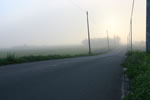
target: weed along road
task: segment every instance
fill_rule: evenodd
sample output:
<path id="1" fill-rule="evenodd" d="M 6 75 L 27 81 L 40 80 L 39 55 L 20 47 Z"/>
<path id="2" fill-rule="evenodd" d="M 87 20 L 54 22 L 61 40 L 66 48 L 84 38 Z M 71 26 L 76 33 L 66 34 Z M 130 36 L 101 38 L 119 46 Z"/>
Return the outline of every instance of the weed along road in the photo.
<path id="1" fill-rule="evenodd" d="M 56 60 L 36 62 L 31 63 L 19 64 L 9 65 L 0 67 L 0 100 L 120 100 L 121 96 L 122 73 L 122 68 L 120 65 L 122 62 L 124 58 L 124 53 L 120 52 L 116 52 L 112 53 L 109 53 L 95 56 L 87 57 L 82 57 L 67 59 Z"/>

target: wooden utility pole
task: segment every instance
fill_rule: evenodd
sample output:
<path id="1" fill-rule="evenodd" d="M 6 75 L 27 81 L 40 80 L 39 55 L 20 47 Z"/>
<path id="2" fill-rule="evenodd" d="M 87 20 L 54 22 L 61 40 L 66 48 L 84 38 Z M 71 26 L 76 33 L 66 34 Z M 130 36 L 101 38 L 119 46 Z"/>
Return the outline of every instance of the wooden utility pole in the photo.
<path id="1" fill-rule="evenodd" d="M 116 35 L 114 35 L 114 49 L 116 46 Z"/>
<path id="2" fill-rule="evenodd" d="M 108 51 L 110 49 L 109 42 L 108 29 L 107 31 L 107 39 Z"/>
<path id="3" fill-rule="evenodd" d="M 133 48 L 133 44 L 132 41 L 133 43 L 132 38 L 132 18 L 130 21 L 130 28 L 131 40 L 131 52 Z"/>
<path id="4" fill-rule="evenodd" d="M 127 35 L 127 51 L 128 49 L 129 37 Z"/>
<path id="5" fill-rule="evenodd" d="M 149 52 L 150 52 L 150 0 L 147 0 L 147 4 L 146 7 L 147 5 L 146 13 L 147 11 L 146 18 L 146 51 Z"/>
<path id="6" fill-rule="evenodd" d="M 132 28 L 133 28 L 132 25 L 133 21 L 132 23 L 133 19 L 131 18 L 133 18 L 134 6 L 135 0 L 133 0 L 132 5 L 131 15 L 130 22 L 130 28 L 131 40 L 131 52 L 133 48 L 133 37 L 132 39 L 133 36 L 132 31 L 133 33 Z"/>
<path id="7" fill-rule="evenodd" d="M 89 53 L 91 56 L 91 46 L 90 35 L 89 22 L 88 11 L 86 11 L 87 19 L 87 25 L 88 35 L 88 39 L 89 49 Z"/>

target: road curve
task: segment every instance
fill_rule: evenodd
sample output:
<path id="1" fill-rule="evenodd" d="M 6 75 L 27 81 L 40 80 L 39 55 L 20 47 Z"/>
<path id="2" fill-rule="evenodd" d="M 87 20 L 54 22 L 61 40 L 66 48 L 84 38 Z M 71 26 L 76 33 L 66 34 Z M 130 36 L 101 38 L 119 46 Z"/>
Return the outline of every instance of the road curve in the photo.
<path id="1" fill-rule="evenodd" d="M 3 66 L 0 67 L 0 100 L 120 100 L 121 98 L 121 94 L 122 72 L 122 67 L 119 65 L 121 64 L 123 59 L 124 59 L 124 53 L 122 52 L 112 52 L 114 53 L 109 53 L 101 55 L 88 57 L 83 57 L 67 59 L 56 60 L 36 62 L 31 63 L 19 64 Z"/>

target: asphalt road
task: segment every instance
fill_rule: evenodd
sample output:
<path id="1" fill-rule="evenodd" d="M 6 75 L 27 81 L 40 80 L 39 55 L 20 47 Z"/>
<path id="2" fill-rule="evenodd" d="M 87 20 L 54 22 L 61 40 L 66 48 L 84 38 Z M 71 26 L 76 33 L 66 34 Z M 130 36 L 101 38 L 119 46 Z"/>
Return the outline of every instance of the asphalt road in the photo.
<path id="1" fill-rule="evenodd" d="M 55 60 L 49 61 L 45 61 L 30 63 L 2 66 L 0 68 L 0 100 L 119 100 L 121 99 L 121 95 L 122 73 L 122 67 L 119 65 L 121 64 L 123 59 L 124 59 L 124 53 L 120 52 L 117 52 L 113 53 L 109 53 L 101 55 L 89 57 L 83 57 L 67 59 Z"/>

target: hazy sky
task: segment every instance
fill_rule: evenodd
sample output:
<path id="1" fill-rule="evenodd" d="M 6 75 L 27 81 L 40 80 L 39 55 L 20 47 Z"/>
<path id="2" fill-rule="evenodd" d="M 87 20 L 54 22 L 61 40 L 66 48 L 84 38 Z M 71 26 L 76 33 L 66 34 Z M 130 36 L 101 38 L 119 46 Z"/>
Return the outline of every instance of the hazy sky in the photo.
<path id="1" fill-rule="evenodd" d="M 131 10 L 132 0 L 0 0 L 0 47 L 10 47 L 18 45 L 61 45 L 80 44 L 82 40 L 87 39 L 86 16 L 86 10 L 90 11 L 89 12 L 90 26 L 91 34 L 91 38 L 97 38 L 106 36 L 106 30 L 108 30 L 110 37 L 117 35 L 121 37 L 121 40 L 124 44 L 127 40 L 127 36 L 129 32 L 129 22 Z M 138 41 L 145 40 L 145 10 L 146 0 L 135 0 L 135 9 L 133 19 L 133 40 Z"/>

